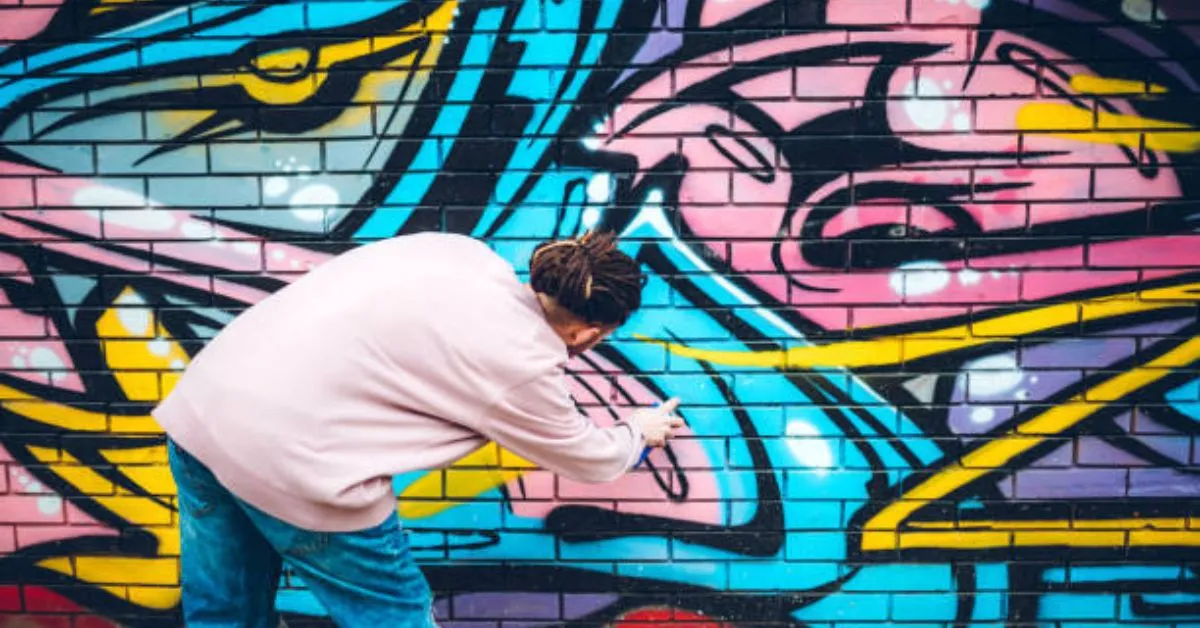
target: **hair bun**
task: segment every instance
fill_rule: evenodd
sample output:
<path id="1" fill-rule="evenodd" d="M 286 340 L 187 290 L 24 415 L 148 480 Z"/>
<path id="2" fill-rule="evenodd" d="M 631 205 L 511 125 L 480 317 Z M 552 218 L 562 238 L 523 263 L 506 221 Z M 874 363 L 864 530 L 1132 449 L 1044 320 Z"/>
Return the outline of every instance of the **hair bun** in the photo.
<path id="1" fill-rule="evenodd" d="M 637 262 L 617 249 L 615 235 L 608 232 L 589 232 L 575 238 L 544 242 L 535 249 L 530 261 L 531 285 L 535 291 L 554 298 L 558 303 L 576 315 L 590 322 L 604 324 L 621 324 L 640 304 L 640 294 L 644 279 Z"/>

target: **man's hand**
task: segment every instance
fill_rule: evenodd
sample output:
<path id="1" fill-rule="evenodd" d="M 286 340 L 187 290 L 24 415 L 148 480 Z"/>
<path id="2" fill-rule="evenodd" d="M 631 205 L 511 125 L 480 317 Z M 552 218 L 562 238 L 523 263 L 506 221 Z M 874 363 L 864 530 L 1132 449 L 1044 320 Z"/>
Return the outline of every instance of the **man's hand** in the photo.
<path id="1" fill-rule="evenodd" d="M 673 398 L 656 407 L 639 409 L 629 416 L 629 420 L 636 423 L 640 427 L 647 445 L 654 447 L 664 447 L 667 440 L 673 436 L 673 431 L 685 425 L 683 419 L 672 415 L 681 401 L 677 398 Z"/>

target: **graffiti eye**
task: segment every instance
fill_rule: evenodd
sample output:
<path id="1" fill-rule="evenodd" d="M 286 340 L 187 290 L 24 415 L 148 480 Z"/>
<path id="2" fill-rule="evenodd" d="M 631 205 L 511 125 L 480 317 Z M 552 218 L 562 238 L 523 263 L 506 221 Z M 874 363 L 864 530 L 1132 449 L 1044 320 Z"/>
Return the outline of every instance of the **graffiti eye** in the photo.
<path id="1" fill-rule="evenodd" d="M 712 146 L 734 165 L 741 172 L 747 174 L 757 181 L 768 184 L 773 182 L 775 178 L 775 172 L 771 162 L 751 141 L 739 134 L 719 125 L 710 125 L 705 130 L 705 135 Z"/>
<path id="2" fill-rule="evenodd" d="M 300 47 L 289 48 L 261 53 L 251 59 L 249 64 L 256 75 L 265 80 L 276 82 L 292 82 L 300 79 L 310 74 L 315 64 L 316 55 L 312 49 Z"/>

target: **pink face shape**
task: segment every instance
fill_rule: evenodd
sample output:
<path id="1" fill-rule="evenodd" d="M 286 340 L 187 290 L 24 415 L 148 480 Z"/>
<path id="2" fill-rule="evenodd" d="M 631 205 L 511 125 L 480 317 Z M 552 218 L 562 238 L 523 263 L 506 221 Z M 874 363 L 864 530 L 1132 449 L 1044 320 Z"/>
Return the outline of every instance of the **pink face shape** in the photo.
<path id="1" fill-rule="evenodd" d="M 600 150 L 636 157 L 639 172 L 682 157 L 676 202 L 688 236 L 704 243 L 728 268 L 777 302 L 790 304 L 806 319 L 826 329 L 864 328 L 938 319 L 1008 303 L 1041 299 L 1139 281 L 1183 271 L 1200 262 L 1200 242 L 1186 236 L 1127 237 L 1146 222 L 1148 204 L 1180 197 L 1183 191 L 1167 150 L 1151 139 L 1141 148 L 1137 134 L 1051 132 L 1094 129 L 1093 108 L 1101 112 L 1100 124 L 1135 124 L 1140 119 L 1129 99 L 1103 93 L 1115 84 L 1060 52 L 1010 32 L 995 32 L 977 56 L 975 32 L 963 28 L 826 32 L 763 39 L 686 61 L 632 91 L 611 119 L 612 136 L 601 139 Z M 932 2 L 914 2 L 914 20 L 927 24 L 979 21 L 978 10 Z M 862 15 L 854 2 L 830 2 L 828 20 Z M 672 106 L 656 106 L 674 95 Z"/>

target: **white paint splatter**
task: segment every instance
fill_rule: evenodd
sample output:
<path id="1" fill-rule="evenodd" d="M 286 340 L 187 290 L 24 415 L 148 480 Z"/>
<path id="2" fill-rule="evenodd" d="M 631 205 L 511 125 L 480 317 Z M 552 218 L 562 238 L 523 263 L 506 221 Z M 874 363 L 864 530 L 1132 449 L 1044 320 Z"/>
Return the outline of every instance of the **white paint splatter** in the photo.
<path id="1" fill-rule="evenodd" d="M 969 131 L 971 127 L 969 116 L 965 113 L 956 113 L 952 120 L 952 126 L 957 131 Z"/>
<path id="2" fill-rule="evenodd" d="M 30 357 L 30 363 L 34 368 L 51 370 L 65 368 L 65 363 L 56 353 L 49 349 L 44 347 L 38 347 L 31 352 Z"/>
<path id="3" fill-rule="evenodd" d="M 941 262 L 930 260 L 903 263 L 889 275 L 889 283 L 893 291 L 900 296 L 922 296 L 939 292 L 949 284 L 951 277 L 951 272 Z"/>
<path id="4" fill-rule="evenodd" d="M 587 196 L 589 201 L 597 203 L 605 203 L 611 198 L 611 176 L 606 173 L 599 173 L 591 178 L 587 186 Z"/>
<path id="5" fill-rule="evenodd" d="M 27 364 L 25 358 L 19 355 L 16 355 L 12 357 L 11 363 L 15 368 L 22 369 L 26 368 Z"/>
<path id="6" fill-rule="evenodd" d="M 958 274 L 958 278 L 960 283 L 965 286 L 977 285 L 982 279 L 982 274 L 973 269 L 961 269 Z"/>
<path id="7" fill-rule="evenodd" d="M 276 248 L 276 249 L 272 251 L 272 258 L 276 260 L 283 260 L 286 256 L 285 252 L 281 249 Z"/>
<path id="8" fill-rule="evenodd" d="M 169 364 L 170 369 L 179 371 L 184 370 L 185 366 L 184 360 L 176 359 Z"/>
<path id="9" fill-rule="evenodd" d="M 115 303 L 123 307 L 116 308 L 118 320 L 126 330 L 134 334 L 144 334 L 148 332 L 151 324 L 151 317 L 150 310 L 144 307 L 138 307 L 147 304 L 140 296 L 135 294 L 120 296 Z"/>
<path id="10" fill-rule="evenodd" d="M 589 207 L 582 212 L 581 219 L 582 226 L 588 229 L 592 229 L 598 224 L 601 217 L 601 213 L 599 209 L 593 207 Z"/>
<path id="11" fill-rule="evenodd" d="M 833 468 L 834 464 L 833 453 L 817 429 L 806 421 L 795 419 L 788 421 L 785 432 L 788 437 L 787 446 L 796 459 L 808 467 L 822 471 Z"/>
<path id="12" fill-rule="evenodd" d="M 157 338 L 147 343 L 147 348 L 150 353 L 159 356 L 166 356 L 169 354 L 171 346 L 170 342 L 162 338 Z"/>
<path id="13" fill-rule="evenodd" d="M 995 416 L 995 411 L 993 408 L 985 406 L 978 406 L 973 408 L 970 414 L 970 419 L 973 423 L 980 424 L 986 424 L 991 422 Z"/>
<path id="14" fill-rule="evenodd" d="M 337 206 L 340 202 L 340 196 L 336 189 L 326 184 L 317 183 L 305 186 L 292 195 L 289 203 L 292 207 L 291 213 L 304 222 L 320 222 L 325 218 L 326 212 Z"/>
<path id="15" fill-rule="evenodd" d="M 279 197 L 285 194 L 289 190 L 290 186 L 288 179 L 281 176 L 268 177 L 264 182 L 264 195 L 268 197 Z"/>
<path id="16" fill-rule="evenodd" d="M 947 102 L 941 99 L 944 93 L 941 87 L 933 80 L 922 78 L 917 83 L 911 82 L 905 87 L 904 92 L 909 97 L 904 104 L 905 111 L 916 126 L 923 130 L 939 130 L 944 126 L 947 115 Z"/>
<path id="17" fill-rule="evenodd" d="M 988 396 L 993 397 L 1016 389 L 1024 379 L 1024 373 L 1018 367 L 1015 357 L 1011 354 L 1001 354 L 980 358 L 968 364 L 966 368 L 969 372 L 969 391 L 972 396 Z"/>
<path id="18" fill-rule="evenodd" d="M 44 515 L 56 515 L 60 513 L 62 509 L 62 499 L 57 496 L 44 496 L 37 499 L 37 509 Z"/>
<path id="19" fill-rule="evenodd" d="M 981 10 L 985 8 L 990 5 L 991 0 L 965 0 L 966 4 L 973 9 L 977 9 Z"/>

